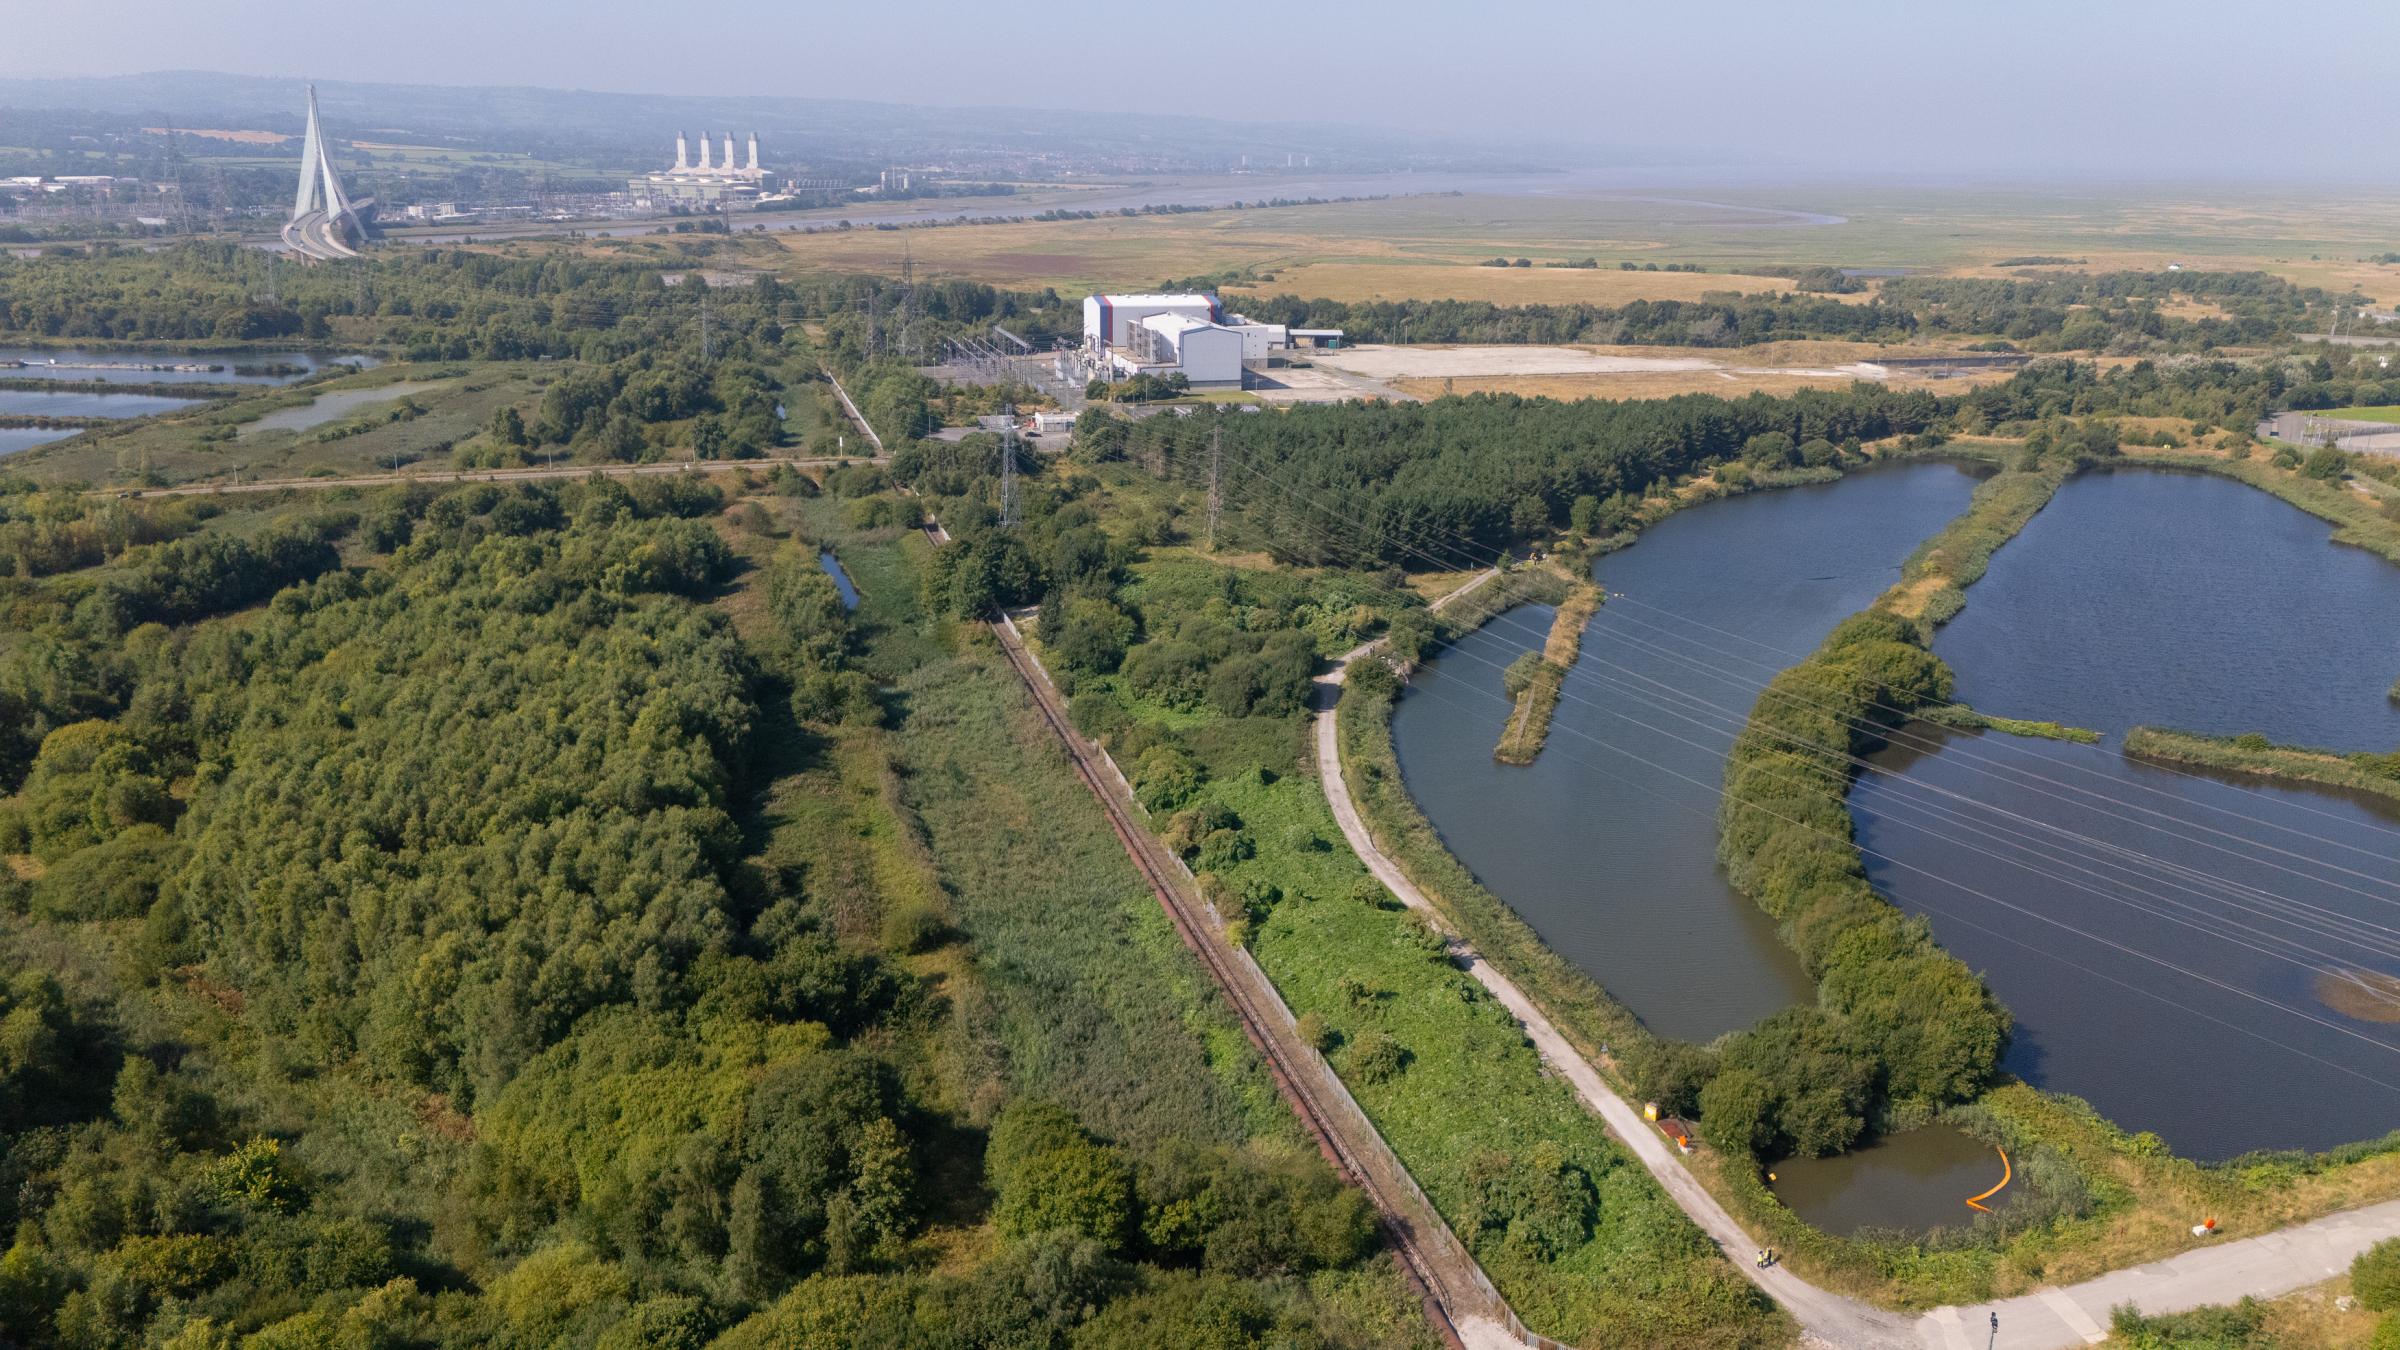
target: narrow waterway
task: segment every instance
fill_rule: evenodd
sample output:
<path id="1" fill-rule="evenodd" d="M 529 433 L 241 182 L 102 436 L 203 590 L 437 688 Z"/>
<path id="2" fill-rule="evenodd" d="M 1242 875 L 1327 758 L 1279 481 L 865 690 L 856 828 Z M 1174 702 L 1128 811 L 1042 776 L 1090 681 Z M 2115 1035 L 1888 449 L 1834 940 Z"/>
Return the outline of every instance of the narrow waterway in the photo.
<path id="1" fill-rule="evenodd" d="M 1919 463 L 1864 471 L 1837 483 L 1746 495 L 1676 513 L 1594 568 L 1613 598 L 1587 628 L 1582 658 L 1567 679 L 1545 751 L 1525 769 L 1495 764 L 1491 753 L 1511 706 L 1501 687 L 1501 667 L 1543 642 L 1553 611 L 1521 605 L 1429 661 L 1394 710 L 1393 740 L 1409 792 L 1456 856 L 1556 949 L 1660 1033 L 1705 1042 L 1813 995 L 1813 988 L 1763 912 L 1728 886 L 1716 861 L 1716 810 L 1726 750 L 1764 682 L 1893 582 L 1908 552 L 1964 509 L 1976 479 L 1959 466 Z"/>
<path id="2" fill-rule="evenodd" d="M 2005 1067 L 2036 1085 L 2084 1097 L 2127 1130 L 2154 1130 L 2182 1153 L 2207 1160 L 2259 1148 L 2322 1148 L 2400 1128 L 2400 1026 L 2350 1015 L 2326 1000 L 2326 979 L 2353 971 L 2400 976 L 2400 813 L 2376 798 L 2129 761 L 2119 749 L 2124 731 L 2144 723 L 2348 749 L 2400 748 L 2400 712 L 2385 692 L 2400 671 L 2400 567 L 2330 541 L 2331 527 L 2262 492 L 2214 477 L 2126 469 L 2076 478 L 1995 560 L 1935 648 L 1957 671 L 1960 698 L 1987 712 L 2085 725 L 2107 735 L 2096 747 L 1913 728 L 1858 780 L 1851 801 L 1874 882 L 1899 905 L 1930 917 L 1939 941 L 1985 975 L 2018 1022 Z"/>
<path id="3" fill-rule="evenodd" d="M 832 550 L 820 549 L 818 556 L 818 565 L 833 581 L 845 609 L 856 610 L 860 597 L 859 592 Z"/>

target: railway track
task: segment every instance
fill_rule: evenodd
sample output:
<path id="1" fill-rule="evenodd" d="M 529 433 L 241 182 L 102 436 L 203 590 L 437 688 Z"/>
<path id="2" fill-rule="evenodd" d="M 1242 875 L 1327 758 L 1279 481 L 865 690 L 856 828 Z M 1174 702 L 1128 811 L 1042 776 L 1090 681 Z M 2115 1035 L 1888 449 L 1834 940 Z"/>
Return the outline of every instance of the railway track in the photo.
<path id="1" fill-rule="evenodd" d="M 1329 1068 L 1299 1041 L 1288 1009 L 1256 963 L 1224 941 L 1217 917 L 1191 885 L 1188 873 L 1147 830 L 1114 766 L 1069 724 L 1055 689 L 1008 619 L 992 622 L 992 631 L 1046 723 L 1067 750 L 1077 774 L 1100 802 L 1118 838 L 1181 937 L 1223 994 L 1250 1042 L 1265 1060 L 1278 1091 L 1309 1131 L 1323 1154 L 1372 1200 L 1383 1230 L 1435 1327 L 1453 1347 L 1533 1343 L 1488 1279 Z"/>

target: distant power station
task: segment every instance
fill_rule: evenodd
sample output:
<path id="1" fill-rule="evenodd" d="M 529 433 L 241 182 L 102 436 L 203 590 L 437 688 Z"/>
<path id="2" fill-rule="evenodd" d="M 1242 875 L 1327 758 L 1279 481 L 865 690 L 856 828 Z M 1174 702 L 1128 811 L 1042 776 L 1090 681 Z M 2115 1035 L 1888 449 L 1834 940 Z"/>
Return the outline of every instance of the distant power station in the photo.
<path id="1" fill-rule="evenodd" d="M 677 135 L 674 167 L 628 180 L 628 191 L 634 197 L 661 203 L 717 204 L 754 200 L 769 191 L 772 177 L 761 167 L 759 137 L 753 132 L 747 139 L 747 163 L 737 163 L 734 136 L 729 132 L 722 134 L 722 158 L 713 157 L 711 139 L 705 133 L 699 138 L 697 163 L 692 159 L 690 142 L 680 131 Z"/>

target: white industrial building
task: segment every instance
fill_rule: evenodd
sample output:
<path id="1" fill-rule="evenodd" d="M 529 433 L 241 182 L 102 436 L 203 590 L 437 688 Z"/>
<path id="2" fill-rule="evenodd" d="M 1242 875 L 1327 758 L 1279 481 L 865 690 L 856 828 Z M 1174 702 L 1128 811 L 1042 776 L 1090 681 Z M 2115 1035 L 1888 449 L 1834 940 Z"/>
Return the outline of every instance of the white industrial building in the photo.
<path id="1" fill-rule="evenodd" d="M 1183 314 L 1158 314 L 1145 317 L 1133 330 L 1133 341 L 1117 353 L 1120 361 L 1129 354 L 1135 371 L 1182 373 L 1192 386 L 1241 386 L 1243 377 L 1243 339 L 1236 329 Z"/>
<path id="2" fill-rule="evenodd" d="M 1117 378 L 1142 373 L 1164 376 L 1180 373 L 1194 386 L 1241 386 L 1245 366 L 1260 365 L 1291 344 L 1292 335 L 1285 325 L 1254 323 L 1239 315 L 1228 315 L 1218 297 L 1204 293 L 1091 295 L 1084 300 L 1083 353 L 1091 373 Z"/>
<path id="3" fill-rule="evenodd" d="M 1145 319 L 1157 315 L 1182 315 L 1208 322 L 1222 322 L 1225 313 L 1217 296 L 1201 293 L 1180 294 L 1140 294 L 1090 295 L 1084 301 L 1083 334 L 1086 347 L 1104 357 L 1110 350 L 1133 342 L 1132 330 Z"/>

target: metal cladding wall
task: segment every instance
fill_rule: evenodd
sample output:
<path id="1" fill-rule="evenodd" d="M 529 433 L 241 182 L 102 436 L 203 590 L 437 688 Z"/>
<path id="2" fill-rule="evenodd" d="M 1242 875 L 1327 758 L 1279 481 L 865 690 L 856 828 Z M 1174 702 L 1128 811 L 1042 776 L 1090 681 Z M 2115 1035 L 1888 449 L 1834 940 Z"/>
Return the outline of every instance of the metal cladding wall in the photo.
<path id="1" fill-rule="evenodd" d="M 1243 343 L 1240 333 L 1227 327 L 1193 327 L 1180 334 L 1176 341 L 1180 370 L 1192 384 L 1241 384 L 1242 378 Z"/>
<path id="2" fill-rule="evenodd" d="M 1221 321 L 1222 303 L 1213 295 L 1188 293 L 1184 294 L 1119 294 L 1087 296 L 1084 305 L 1084 338 L 1087 345 L 1114 347 L 1131 342 L 1131 330 L 1146 318 L 1161 314 L 1177 314 L 1212 323 Z"/>

